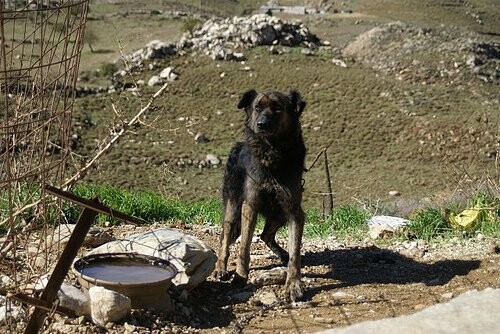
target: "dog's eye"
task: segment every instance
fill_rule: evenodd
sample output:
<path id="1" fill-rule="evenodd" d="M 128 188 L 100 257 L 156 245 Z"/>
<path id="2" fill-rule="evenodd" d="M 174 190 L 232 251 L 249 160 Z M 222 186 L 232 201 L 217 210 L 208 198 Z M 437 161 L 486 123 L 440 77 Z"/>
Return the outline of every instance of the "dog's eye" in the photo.
<path id="1" fill-rule="evenodd" d="M 261 112 L 262 110 L 263 109 L 259 106 L 255 106 L 254 110 L 257 112 Z"/>

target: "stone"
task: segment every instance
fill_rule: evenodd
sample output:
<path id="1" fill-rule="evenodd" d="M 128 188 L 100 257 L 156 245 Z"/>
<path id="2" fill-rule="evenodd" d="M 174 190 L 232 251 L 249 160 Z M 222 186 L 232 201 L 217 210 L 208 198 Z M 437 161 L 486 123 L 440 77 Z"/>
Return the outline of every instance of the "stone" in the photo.
<path id="1" fill-rule="evenodd" d="M 409 220 L 397 217 L 387 216 L 373 216 L 367 223 L 369 230 L 369 234 L 372 239 L 375 239 L 389 236 L 409 223 Z"/>
<path id="2" fill-rule="evenodd" d="M 395 190 L 391 190 L 390 192 L 389 190 L 389 195 L 392 196 L 400 196 L 401 194 L 399 191 Z"/>
<path id="3" fill-rule="evenodd" d="M 19 306 L 14 305 L 10 304 L 11 305 L 6 305 L 0 306 L 0 325 L 6 323 L 10 321 L 16 322 L 22 320 L 26 318 L 26 314 L 24 310 Z M 0 299 L 0 305 L 7 303 L 4 299 L 3 303 Z"/>
<path id="4" fill-rule="evenodd" d="M 177 79 L 178 76 L 174 71 L 173 67 L 166 67 L 159 73 L 159 77 L 162 79 L 165 79 L 169 81 L 173 81 Z"/>
<path id="5" fill-rule="evenodd" d="M 215 268 L 216 257 L 214 250 L 202 241 L 194 237 L 171 228 L 161 228 L 143 233 L 135 234 L 123 238 L 123 240 L 115 241 L 105 244 L 93 250 L 87 254 L 113 253 L 133 252 L 145 255 L 154 256 L 167 260 L 177 269 L 178 273 L 171 282 L 179 288 L 190 290 L 202 282 L 212 273 Z"/>
<path id="6" fill-rule="evenodd" d="M 131 310 L 131 301 L 128 297 L 114 291 L 103 288 L 105 287 L 94 286 L 89 289 L 89 293 L 91 304 L 91 317 L 93 322 L 101 326 L 105 326 L 108 323 L 115 323 L 119 321 L 129 314 Z"/>
<path id="7" fill-rule="evenodd" d="M 276 267 L 266 271 L 260 271 L 254 275 L 257 275 L 253 277 L 250 280 L 251 283 L 256 286 L 279 285 L 284 284 L 286 280 L 287 273 L 286 268 L 282 267 Z"/>
<path id="8" fill-rule="evenodd" d="M 277 303 L 278 301 L 278 299 L 276 295 L 273 291 L 266 291 L 258 296 L 261 305 L 269 306 Z"/>
<path id="9" fill-rule="evenodd" d="M 500 332 L 500 322 L 498 322 L 498 315 L 500 312 L 500 289 L 487 288 L 481 291 L 471 290 L 445 303 L 438 304 L 428 307 L 422 305 L 423 309 L 413 314 L 390 318 L 372 321 L 367 321 L 346 327 L 326 330 L 318 333 L 325 334 L 362 334 L 366 333 L 379 334 L 391 334 L 402 333 L 425 334 L 429 333 L 438 334 L 467 333 L 496 333 Z"/>
<path id="10" fill-rule="evenodd" d="M 218 165 L 222 162 L 221 161 L 216 155 L 212 154 L 207 154 L 205 160 L 206 161 L 212 165 Z"/>
<path id="11" fill-rule="evenodd" d="M 199 132 L 199 133 L 196 134 L 194 139 L 196 143 L 205 143 L 209 142 L 209 140 L 206 136 L 205 134 Z"/>
<path id="12" fill-rule="evenodd" d="M 57 294 L 59 301 L 59 305 L 70 309 L 74 311 L 77 315 L 82 316 L 90 316 L 91 312 L 90 307 L 90 301 L 88 297 L 79 289 L 65 282 L 63 282 Z M 49 275 L 42 275 L 37 281 L 34 287 L 35 290 L 39 291 L 43 290 L 46 286 L 49 279 Z"/>
<path id="13" fill-rule="evenodd" d="M 84 239 L 83 246 L 92 247 L 92 248 L 97 247 L 105 243 L 116 239 L 114 237 L 108 230 L 94 226 L 92 226 L 87 234 Z M 54 229 L 47 237 L 48 244 L 52 247 L 58 244 L 60 247 L 64 247 L 67 243 L 76 225 L 74 224 L 61 224 Z"/>
<path id="14" fill-rule="evenodd" d="M 162 84 L 162 82 L 163 82 L 159 76 L 155 75 L 148 80 L 148 86 L 150 86 L 150 87 Z"/>
<path id="15" fill-rule="evenodd" d="M 332 58 L 332 63 L 337 66 L 347 68 L 347 64 L 343 61 L 339 59 L 334 58 L 333 60 Z"/>

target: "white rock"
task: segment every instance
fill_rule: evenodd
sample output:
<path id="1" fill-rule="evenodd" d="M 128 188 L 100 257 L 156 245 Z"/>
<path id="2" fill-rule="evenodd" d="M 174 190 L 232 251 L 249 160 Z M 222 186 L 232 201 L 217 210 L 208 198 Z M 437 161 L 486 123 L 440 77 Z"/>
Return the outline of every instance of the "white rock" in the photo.
<path id="1" fill-rule="evenodd" d="M 332 59 L 332 62 L 334 65 L 342 67 L 347 68 L 347 64 L 343 61 L 339 59 L 334 59 L 336 58 Z"/>
<path id="2" fill-rule="evenodd" d="M 374 239 L 382 237 L 393 234 L 396 231 L 409 223 L 409 220 L 398 217 L 386 216 L 373 216 L 367 223 L 369 229 L 369 233 L 370 237 Z"/>
<path id="3" fill-rule="evenodd" d="M 395 190 L 391 190 L 390 192 L 389 190 L 389 195 L 392 196 L 400 196 L 401 194 L 399 191 Z"/>
<path id="4" fill-rule="evenodd" d="M 207 154 L 205 160 L 211 164 L 212 165 L 219 165 L 221 161 L 220 160 L 216 155 L 212 154 Z"/>
<path id="5" fill-rule="evenodd" d="M 282 267 L 277 267 L 266 271 L 258 272 L 255 277 L 251 278 L 250 282 L 255 285 L 258 286 L 277 285 L 284 284 L 286 279 L 287 273 L 286 268 Z"/>
<path id="6" fill-rule="evenodd" d="M 103 326 L 108 323 L 116 323 L 127 315 L 128 315 L 131 309 L 131 301 L 128 297 L 116 292 L 103 288 L 105 287 L 94 286 L 89 289 L 89 294 L 91 302 L 91 316 L 93 323 Z"/>
<path id="7" fill-rule="evenodd" d="M 78 315 L 90 316 L 91 312 L 90 307 L 90 301 L 88 297 L 79 289 L 67 283 L 63 282 L 57 296 L 59 300 L 59 305 L 68 308 L 72 310 Z M 44 275 L 39 278 L 35 284 L 34 288 L 36 291 L 40 291 L 45 288 L 49 279 L 49 275 Z"/>
<path id="8" fill-rule="evenodd" d="M 160 77 L 155 75 L 156 76 L 152 76 L 148 81 L 148 86 L 154 86 L 162 84 L 162 81 Z"/>
<path id="9" fill-rule="evenodd" d="M 170 74 L 173 73 L 173 67 L 166 67 L 159 73 L 159 77 L 163 79 L 165 79 L 169 78 Z"/>
<path id="10" fill-rule="evenodd" d="M 131 252 L 158 257 L 169 261 L 178 269 L 178 274 L 173 278 L 172 283 L 178 287 L 190 290 L 206 279 L 212 273 L 215 268 L 216 257 L 214 250 L 200 240 L 192 236 L 183 233 L 177 230 L 169 228 L 163 228 L 129 236 L 123 240 L 111 242 L 103 245 L 93 250 L 90 254 Z"/>
<path id="11" fill-rule="evenodd" d="M 278 299 L 276 295 L 273 291 L 269 291 L 262 293 L 259 297 L 259 299 L 262 304 L 267 306 L 272 305 L 278 302 Z"/>
<path id="12" fill-rule="evenodd" d="M 26 314 L 24 310 L 20 307 L 12 304 L 8 305 L 7 304 L 6 298 L 2 296 L 0 296 L 0 325 L 7 322 L 8 321 L 12 321 L 16 322 L 17 321 L 25 318 Z"/>

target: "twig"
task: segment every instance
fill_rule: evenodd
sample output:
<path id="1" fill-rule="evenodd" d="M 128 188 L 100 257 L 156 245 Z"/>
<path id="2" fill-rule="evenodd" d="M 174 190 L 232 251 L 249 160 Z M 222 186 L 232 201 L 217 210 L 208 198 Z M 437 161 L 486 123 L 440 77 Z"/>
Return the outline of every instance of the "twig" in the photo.
<path id="1" fill-rule="evenodd" d="M 168 85 L 166 82 L 150 99 L 146 106 L 141 109 L 130 121 L 125 123 L 121 128 L 107 143 L 96 155 L 71 177 L 64 182 L 61 186 L 62 190 L 67 190 L 72 185 L 86 175 L 86 173 L 96 162 L 104 154 L 126 133 L 129 128 L 139 121 L 139 118 L 146 112 L 157 97 L 161 95 Z M 22 207 L 5 219 L 0 222 L 0 226 L 4 225 L 12 218 L 17 216 L 26 210 L 40 204 L 45 197 L 43 193 L 39 200 L 35 201 Z M 0 248 L 4 248 L 5 246 Z"/>
<path id="2" fill-rule="evenodd" d="M 94 157 L 83 167 L 78 171 L 69 179 L 60 186 L 64 190 L 68 189 L 72 184 L 82 178 L 85 174 L 101 156 L 105 154 L 112 146 L 116 141 L 122 137 L 131 126 L 135 124 L 144 113 L 148 110 L 152 103 L 167 87 L 169 83 L 165 83 L 150 99 L 146 106 L 141 109 L 131 120 L 123 125 L 120 130 Z"/>
<path id="3" fill-rule="evenodd" d="M 328 200 L 326 208 L 328 216 L 332 213 L 333 209 L 333 199 L 332 184 L 330 174 L 328 159 L 327 154 L 327 149 L 324 150 L 325 171 L 325 175 L 327 183 Z"/>
<path id="4" fill-rule="evenodd" d="M 315 158 L 312 164 L 311 164 L 309 168 L 305 168 L 304 171 L 307 172 L 313 168 L 318 160 L 319 160 L 320 156 L 325 153 L 332 144 L 332 142 L 325 147 L 321 150 L 320 151 Z"/>

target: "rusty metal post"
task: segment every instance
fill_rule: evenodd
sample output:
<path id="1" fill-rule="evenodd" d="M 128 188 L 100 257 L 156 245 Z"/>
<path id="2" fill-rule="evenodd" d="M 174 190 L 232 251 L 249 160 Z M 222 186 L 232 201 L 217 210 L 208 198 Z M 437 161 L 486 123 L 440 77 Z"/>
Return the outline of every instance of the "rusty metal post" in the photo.
<path id="1" fill-rule="evenodd" d="M 52 305 L 57 296 L 57 293 L 61 286 L 79 249 L 83 243 L 85 237 L 98 213 L 90 208 L 85 208 L 82 212 L 65 248 L 51 275 L 46 287 L 43 291 L 40 299 L 48 304 Z M 35 308 L 26 328 L 24 334 L 33 334 L 38 333 L 44 322 L 48 310 L 40 308 Z"/>

